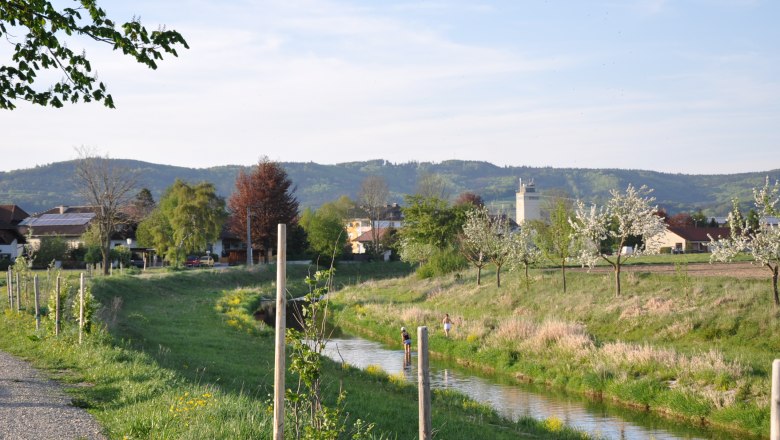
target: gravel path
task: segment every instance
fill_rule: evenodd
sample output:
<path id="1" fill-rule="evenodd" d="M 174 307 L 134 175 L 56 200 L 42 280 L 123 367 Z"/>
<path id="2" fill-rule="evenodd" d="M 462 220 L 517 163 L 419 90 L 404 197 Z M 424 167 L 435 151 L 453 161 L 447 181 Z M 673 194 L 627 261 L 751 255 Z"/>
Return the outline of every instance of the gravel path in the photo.
<path id="1" fill-rule="evenodd" d="M 57 439 L 104 439 L 100 427 L 91 415 L 83 409 L 71 406 L 71 398 L 66 395 L 59 384 L 46 378 L 26 362 L 4 352 L 0 352 L 0 439 L 16 440 L 28 439 L 32 440 Z"/>

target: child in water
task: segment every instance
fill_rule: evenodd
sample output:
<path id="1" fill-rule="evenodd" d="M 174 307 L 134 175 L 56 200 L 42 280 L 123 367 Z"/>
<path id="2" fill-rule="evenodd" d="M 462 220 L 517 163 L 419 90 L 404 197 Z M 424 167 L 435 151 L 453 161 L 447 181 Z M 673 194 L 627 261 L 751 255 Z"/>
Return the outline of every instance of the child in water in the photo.
<path id="1" fill-rule="evenodd" d="M 405 353 L 405 355 L 408 359 L 411 355 L 411 338 L 405 327 L 401 327 L 401 335 Z"/>

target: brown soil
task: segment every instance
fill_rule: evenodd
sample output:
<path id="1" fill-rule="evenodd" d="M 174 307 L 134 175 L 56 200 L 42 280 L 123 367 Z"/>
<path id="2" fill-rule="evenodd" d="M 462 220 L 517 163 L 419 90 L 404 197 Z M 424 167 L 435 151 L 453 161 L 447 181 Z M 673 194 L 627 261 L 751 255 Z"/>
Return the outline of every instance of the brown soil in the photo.
<path id="1" fill-rule="evenodd" d="M 726 276 L 740 278 L 766 278 L 771 276 L 770 272 L 764 267 L 750 263 L 741 262 L 737 263 L 694 263 L 688 264 L 686 269 L 689 276 Z M 668 274 L 672 275 L 676 273 L 676 269 L 674 265 L 668 264 L 661 264 L 657 265 L 638 265 L 622 266 L 621 272 L 636 272 Z M 591 269 L 591 273 L 610 273 L 614 270 L 609 266 L 601 266 Z M 578 269 L 574 271 L 583 271 L 587 269 Z"/>

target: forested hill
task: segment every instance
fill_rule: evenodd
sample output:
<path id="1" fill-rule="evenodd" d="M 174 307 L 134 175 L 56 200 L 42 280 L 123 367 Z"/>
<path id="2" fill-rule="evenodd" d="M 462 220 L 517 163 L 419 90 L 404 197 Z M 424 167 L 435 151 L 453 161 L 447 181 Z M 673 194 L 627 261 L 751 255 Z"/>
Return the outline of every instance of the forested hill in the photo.
<path id="1" fill-rule="evenodd" d="M 767 175 L 773 180 L 780 178 L 780 169 L 750 173 L 723 175 L 692 175 L 663 173 L 643 170 L 549 168 L 497 166 L 486 162 L 452 160 L 439 163 L 412 162 L 396 164 L 381 160 L 325 165 L 310 163 L 282 163 L 297 188 L 296 193 L 302 207 L 315 207 L 344 195 L 355 198 L 364 178 L 370 175 L 385 177 L 391 192 L 391 202 L 403 202 L 403 194 L 414 193 L 418 177 L 428 174 L 439 174 L 448 184 L 448 193 L 453 197 L 464 191 L 473 191 L 495 206 L 502 205 L 512 214 L 514 210 L 514 195 L 520 179 L 534 179 L 538 191 L 562 190 L 574 197 L 589 201 L 602 201 L 612 188 L 624 189 L 630 182 L 636 186 L 645 185 L 653 189 L 658 204 L 671 212 L 686 211 L 702 208 L 709 215 L 724 215 L 731 206 L 731 199 L 737 197 L 744 202 L 751 200 L 751 188 L 762 185 Z M 16 204 L 31 213 L 61 205 L 75 205 L 81 203 L 76 194 L 73 177 L 75 161 L 66 161 L 33 168 L 0 173 L 0 204 Z M 149 188 L 157 201 L 165 189 L 177 178 L 190 182 L 208 181 L 215 184 L 219 193 L 226 197 L 232 192 L 236 175 L 243 166 L 222 166 L 200 169 L 155 164 L 131 160 L 113 159 L 118 164 L 138 172 L 139 186 Z"/>

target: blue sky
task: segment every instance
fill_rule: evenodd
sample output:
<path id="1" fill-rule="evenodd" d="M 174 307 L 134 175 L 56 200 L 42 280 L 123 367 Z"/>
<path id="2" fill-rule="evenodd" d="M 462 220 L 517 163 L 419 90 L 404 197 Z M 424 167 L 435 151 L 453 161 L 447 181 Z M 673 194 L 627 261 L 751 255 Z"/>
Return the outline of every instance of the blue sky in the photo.
<path id="1" fill-rule="evenodd" d="M 192 167 L 254 163 L 264 154 L 273 160 L 333 163 L 381 158 L 393 161 L 487 160 L 498 165 L 644 169 L 688 173 L 730 173 L 780 168 L 780 15 L 780 2 L 753 0 L 508 1 L 504 2 L 450 1 L 393 2 L 377 1 L 109 1 L 99 2 L 118 21 L 137 15 L 151 29 L 162 23 L 183 33 L 192 48 L 151 71 L 95 44 L 72 39 L 70 48 L 84 47 L 115 98 L 117 111 L 89 103 L 58 109 L 43 109 L 21 104 L 16 111 L 0 113 L 1 149 L 21 153 L 4 156 L 0 170 L 15 169 L 75 158 L 74 147 L 86 145 L 110 156 Z M 0 43 L 0 61 L 8 59 L 9 47 Z"/>

